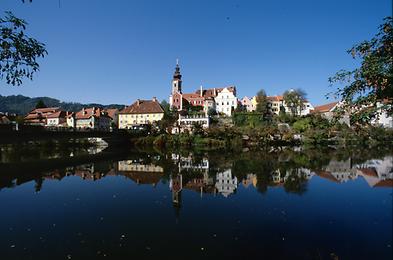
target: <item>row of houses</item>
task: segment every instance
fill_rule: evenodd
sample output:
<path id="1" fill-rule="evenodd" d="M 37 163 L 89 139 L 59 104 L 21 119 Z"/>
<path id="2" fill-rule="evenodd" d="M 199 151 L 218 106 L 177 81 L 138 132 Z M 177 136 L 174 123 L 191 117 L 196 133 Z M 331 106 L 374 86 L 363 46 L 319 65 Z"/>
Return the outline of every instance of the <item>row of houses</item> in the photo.
<path id="1" fill-rule="evenodd" d="M 217 88 L 204 89 L 201 85 L 200 89 L 192 93 L 183 93 L 182 80 L 179 64 L 177 62 L 172 81 L 172 90 L 169 99 L 171 108 L 180 111 L 190 107 L 199 107 L 206 112 L 212 109 L 219 114 L 223 114 L 230 116 L 238 107 L 242 106 L 246 111 L 251 112 L 255 111 L 258 103 L 256 96 L 249 98 L 247 96 L 239 100 L 237 95 L 235 86 L 229 86 Z M 282 96 L 268 96 L 267 98 L 269 107 L 272 113 L 278 114 L 283 107 L 288 113 L 290 110 L 287 106 Z M 303 108 L 299 109 L 299 115 L 307 115 L 314 109 L 310 102 L 306 101 Z"/>
<path id="2" fill-rule="evenodd" d="M 48 127 L 81 128 L 79 129 L 86 128 L 97 130 L 108 130 L 115 125 L 117 125 L 118 120 L 117 119 L 118 113 L 118 109 L 104 109 L 97 107 L 83 108 L 77 112 L 66 111 L 62 110 L 58 107 L 50 107 L 48 108 L 38 108 L 31 111 L 24 119 L 25 124 L 32 125 L 38 125 Z"/>
<path id="3" fill-rule="evenodd" d="M 35 125 L 41 125 L 49 127 L 87 128 L 97 130 L 108 130 L 112 128 L 127 129 L 134 129 L 144 125 L 157 123 L 164 118 L 164 110 L 157 99 L 154 98 L 150 100 L 138 100 L 121 110 L 115 109 L 104 109 L 97 107 L 84 108 L 77 112 L 64 111 L 57 107 L 33 109 L 25 118 L 25 123 Z M 180 113 L 177 122 L 177 127 L 173 128 L 172 132 L 177 133 L 191 128 L 195 123 L 199 123 L 205 128 L 209 128 L 209 121 L 208 112 L 212 110 L 221 115 L 231 116 L 236 109 L 240 106 L 250 113 L 257 109 L 258 102 L 256 96 L 250 98 L 247 96 L 241 99 L 237 99 L 236 87 L 232 86 L 204 89 L 201 85 L 200 89 L 192 93 L 183 93 L 182 78 L 179 64 L 177 63 L 173 74 L 171 94 L 169 98 L 169 104 L 171 109 L 179 111 L 185 111 L 190 109 L 199 110 L 204 113 L 198 115 L 186 116 Z M 339 103 L 335 102 L 314 107 L 310 102 L 306 100 L 303 106 L 297 110 L 298 116 L 303 116 L 313 113 L 318 113 L 329 119 L 333 117 L 334 111 L 339 107 Z M 272 114 L 278 115 L 280 111 L 291 112 L 282 95 L 267 96 L 268 106 Z M 386 114 L 381 112 L 381 116 L 372 123 L 388 127 L 393 127 L 393 119 Z M 349 124 L 349 116 L 343 116 L 342 122 Z"/>
<path id="4" fill-rule="evenodd" d="M 38 125 L 48 127 L 58 127 L 84 129 L 102 130 L 104 131 L 115 128 L 124 129 L 129 129 L 139 125 L 153 124 L 161 120 L 164 115 L 164 111 L 156 97 L 151 100 L 139 100 L 121 110 L 113 108 L 107 109 L 96 107 L 83 108 L 77 112 L 73 112 L 61 110 L 59 107 L 39 108 L 32 110 L 24 119 L 25 124 L 34 125 Z"/>
<path id="5" fill-rule="evenodd" d="M 218 114 L 223 114 L 229 116 L 239 107 L 241 107 L 248 112 L 256 111 L 258 103 L 256 95 L 251 98 L 246 96 L 241 99 L 238 99 L 235 86 L 229 86 L 218 88 L 213 88 L 205 89 L 200 85 L 200 89 L 192 93 L 183 93 L 182 78 L 179 65 L 177 62 L 172 81 L 172 89 L 169 98 L 170 107 L 178 111 L 185 110 L 191 107 L 198 107 L 206 113 L 211 109 Z M 307 99 L 302 106 L 297 109 L 298 116 L 304 116 L 313 113 L 317 113 L 329 119 L 332 119 L 335 111 L 340 105 L 340 102 L 333 102 L 314 107 Z M 288 113 L 292 112 L 285 101 L 283 95 L 277 95 L 273 96 L 267 96 L 268 107 L 271 113 L 278 115 L 282 111 Z M 393 118 L 385 112 L 381 111 L 376 119 L 373 120 L 373 124 L 385 127 L 393 127 Z M 349 115 L 344 115 L 340 122 L 350 125 Z"/>

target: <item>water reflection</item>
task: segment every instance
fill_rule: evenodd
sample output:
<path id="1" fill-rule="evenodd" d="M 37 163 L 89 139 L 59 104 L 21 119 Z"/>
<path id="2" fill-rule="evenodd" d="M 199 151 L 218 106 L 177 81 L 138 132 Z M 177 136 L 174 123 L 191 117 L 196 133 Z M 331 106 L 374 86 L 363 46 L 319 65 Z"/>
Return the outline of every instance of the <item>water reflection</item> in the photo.
<path id="1" fill-rule="evenodd" d="M 170 153 L 148 152 L 134 152 L 115 159 L 106 159 L 49 170 L 24 167 L 21 162 L 16 169 L 3 171 L 0 163 L 0 201 L 4 207 L 0 223 L 0 248 L 7 259 L 50 259 L 63 259 L 70 255 L 75 259 L 93 259 L 100 251 L 115 259 L 172 256 L 174 251 L 180 248 L 182 255 L 194 255 L 198 258 L 224 256 L 229 259 L 235 256 L 275 259 L 329 259 L 333 253 L 343 259 L 391 259 L 391 205 L 393 181 L 393 157 L 391 152 L 372 153 L 368 151 L 312 150 L 273 150 L 236 154 L 226 153 L 184 152 Z M 57 248 L 62 244 L 62 251 L 48 249 Z"/>
<path id="2" fill-rule="evenodd" d="M 40 191 L 45 180 L 61 180 L 66 177 L 77 176 L 84 180 L 96 181 L 108 176 L 122 176 L 139 184 L 149 184 L 155 186 L 162 180 L 169 181 L 169 188 L 173 193 L 174 203 L 180 204 L 179 195 L 183 189 L 191 190 L 200 193 L 220 194 L 225 197 L 235 194 L 240 184 L 245 188 L 252 187 L 256 188 L 261 192 L 266 192 L 268 187 L 283 187 L 286 191 L 301 194 L 307 191 L 308 182 L 312 179 L 317 178 L 336 183 L 344 183 L 356 180 L 360 178 L 364 179 L 370 187 L 393 187 L 393 157 L 388 155 L 378 159 L 372 159 L 356 162 L 351 157 L 343 159 L 329 159 L 323 166 L 310 168 L 302 167 L 303 163 L 295 162 L 300 158 L 294 158 L 287 154 L 276 154 L 278 159 L 248 157 L 240 158 L 228 156 L 224 159 L 213 156 L 207 154 L 197 155 L 190 153 L 185 155 L 175 154 L 132 156 L 134 157 L 126 160 L 92 163 L 58 169 L 52 171 L 33 173 L 25 172 L 21 175 L 12 175 L 2 174 L 0 178 L 0 189 L 7 187 L 11 188 L 32 181 L 36 181 L 36 191 Z M 312 166 L 312 161 L 305 164 Z"/>

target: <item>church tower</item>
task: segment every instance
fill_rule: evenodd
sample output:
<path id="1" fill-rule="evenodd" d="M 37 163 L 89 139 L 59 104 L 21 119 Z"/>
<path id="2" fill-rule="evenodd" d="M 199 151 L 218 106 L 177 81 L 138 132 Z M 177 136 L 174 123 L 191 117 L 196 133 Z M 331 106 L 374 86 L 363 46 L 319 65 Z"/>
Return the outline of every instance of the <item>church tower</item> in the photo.
<path id="1" fill-rule="evenodd" d="M 181 79 L 182 75 L 180 73 L 180 69 L 178 60 L 177 59 L 175 71 L 173 76 L 172 85 L 172 90 L 171 94 L 174 95 L 176 93 L 182 93 L 182 81 Z"/>

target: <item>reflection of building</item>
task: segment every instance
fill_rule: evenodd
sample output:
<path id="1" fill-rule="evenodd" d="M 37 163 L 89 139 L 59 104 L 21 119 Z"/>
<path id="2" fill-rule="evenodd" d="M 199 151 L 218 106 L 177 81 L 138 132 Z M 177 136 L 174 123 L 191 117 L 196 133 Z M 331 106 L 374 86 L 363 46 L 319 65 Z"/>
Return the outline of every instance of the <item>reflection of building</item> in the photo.
<path id="1" fill-rule="evenodd" d="M 204 193 L 215 193 L 216 191 L 215 187 L 214 186 L 214 182 L 213 178 L 209 176 L 208 172 L 204 172 L 202 177 L 198 178 L 194 178 L 188 181 L 183 187 L 186 189 L 192 190 L 198 192 L 200 192 L 201 198 L 203 194 Z"/>
<path id="2" fill-rule="evenodd" d="M 224 197 L 228 197 L 230 194 L 234 193 L 237 187 L 238 181 L 236 176 L 232 178 L 232 174 L 231 169 L 229 169 L 225 171 L 216 175 L 216 181 L 215 188 L 216 186 L 218 192 L 222 194 Z"/>
<path id="3" fill-rule="evenodd" d="M 156 172 L 163 173 L 163 168 L 160 166 L 159 166 L 152 164 L 145 164 L 131 160 L 125 160 L 123 161 L 119 161 L 118 164 L 118 170 L 121 171 L 129 171 L 148 172 Z"/>
<path id="4" fill-rule="evenodd" d="M 127 178 L 131 179 L 138 184 L 151 184 L 155 186 L 161 179 L 164 171 L 162 167 L 152 164 L 145 164 L 142 162 L 130 160 L 118 161 L 118 169 L 119 173 Z"/>
<path id="5" fill-rule="evenodd" d="M 371 187 L 393 187 L 393 157 L 389 156 L 380 161 L 376 159 L 367 161 L 363 164 L 355 165 L 359 175 L 362 176 Z"/>
<path id="6" fill-rule="evenodd" d="M 181 205 L 181 192 L 183 188 L 182 177 L 182 175 L 180 174 L 173 177 L 171 175 L 171 178 L 169 184 L 170 189 L 172 192 L 172 199 L 173 203 L 176 207 L 180 207 Z"/>
<path id="7" fill-rule="evenodd" d="M 199 171 L 208 172 L 209 168 L 209 160 L 206 158 L 202 158 L 202 160 L 196 162 L 194 161 L 192 156 L 184 157 L 181 156 L 180 158 L 179 165 L 179 170 L 180 172 L 184 170 L 195 170 Z"/>
<path id="8" fill-rule="evenodd" d="M 389 156 L 381 160 L 369 160 L 362 164 L 352 165 L 350 158 L 346 161 L 341 161 L 331 160 L 328 165 L 324 170 L 316 171 L 318 176 L 329 180 L 335 182 L 339 183 L 346 182 L 349 180 L 355 180 L 360 176 L 364 178 L 370 187 L 393 187 L 393 157 Z"/>
<path id="9" fill-rule="evenodd" d="M 286 169 L 288 170 L 282 172 L 280 169 L 275 170 L 271 175 L 272 181 L 275 186 L 280 186 L 284 184 L 289 178 L 293 177 L 293 175 L 296 175 L 296 177 L 303 178 L 307 180 L 310 180 L 315 174 L 308 169 L 306 168 L 293 168 L 289 169 Z"/>
<path id="10" fill-rule="evenodd" d="M 246 179 L 244 179 L 243 178 L 242 183 L 245 188 L 247 188 L 251 185 L 253 185 L 255 188 L 257 184 L 257 178 L 256 174 L 247 174 Z"/>

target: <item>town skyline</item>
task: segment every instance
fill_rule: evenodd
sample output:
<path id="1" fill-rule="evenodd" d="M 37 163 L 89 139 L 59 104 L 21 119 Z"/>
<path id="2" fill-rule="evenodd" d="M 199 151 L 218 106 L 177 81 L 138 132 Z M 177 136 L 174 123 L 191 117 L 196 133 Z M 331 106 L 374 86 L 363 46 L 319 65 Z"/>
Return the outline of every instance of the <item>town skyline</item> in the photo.
<path id="1" fill-rule="evenodd" d="M 108 104 L 112 103 L 129 104 L 137 98 L 148 99 L 155 96 L 160 100 L 168 100 L 173 69 L 177 58 L 181 63 L 185 91 L 194 92 L 201 85 L 205 88 L 221 87 L 234 84 L 238 91 L 238 98 L 254 96 L 262 87 L 270 96 L 278 95 L 291 88 L 301 88 L 308 94 L 307 98 L 315 105 L 328 103 L 324 95 L 333 90 L 328 87 L 328 78 L 341 68 L 353 68 L 357 63 L 346 52 L 355 42 L 366 39 L 375 34 L 377 25 L 381 23 L 383 17 L 390 14 L 391 1 L 382 1 L 379 6 L 370 1 L 359 3 L 355 1 L 320 3 L 311 6 L 306 0 L 293 7 L 291 3 L 272 3 L 262 4 L 258 1 L 218 3 L 197 2 L 186 7 L 175 1 L 139 3 L 98 4 L 94 5 L 69 1 L 58 4 L 47 1 L 26 3 L 5 0 L 0 8 L 2 12 L 9 10 L 28 21 L 28 30 L 47 45 L 49 55 L 41 60 L 41 70 L 31 82 L 27 80 L 19 87 L 1 86 L 1 95 L 49 96 L 64 101 Z M 283 15 L 294 22 L 290 26 L 279 20 Z M 86 12 L 92 15 L 84 26 L 80 26 Z M 341 11 L 335 14 L 334 19 L 328 14 L 339 5 Z M 120 13 L 109 21 L 104 18 L 111 12 Z M 349 9 L 354 15 L 349 22 L 344 15 Z M 149 15 L 141 15 L 145 10 Z M 255 10 L 264 10 L 260 14 Z M 216 9 L 222 10 L 217 15 Z"/>

